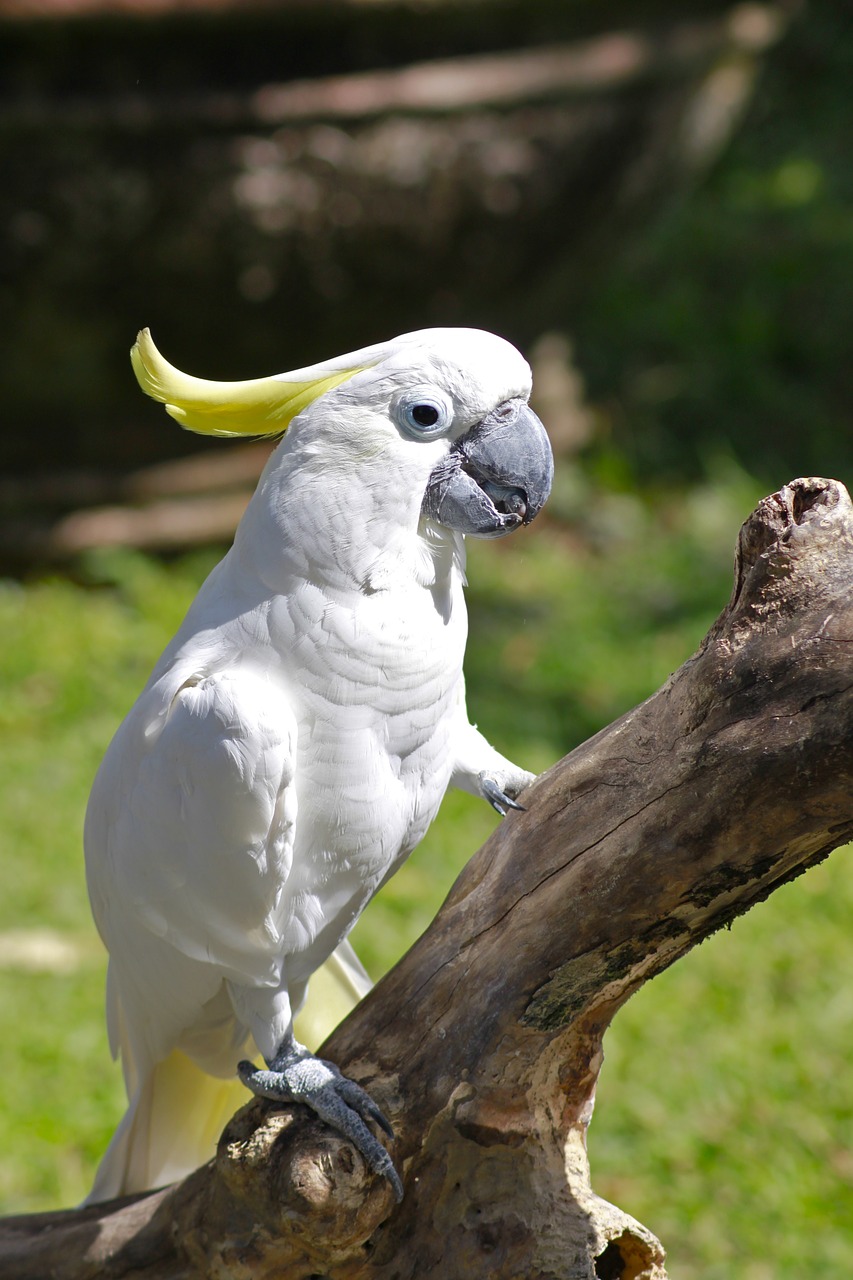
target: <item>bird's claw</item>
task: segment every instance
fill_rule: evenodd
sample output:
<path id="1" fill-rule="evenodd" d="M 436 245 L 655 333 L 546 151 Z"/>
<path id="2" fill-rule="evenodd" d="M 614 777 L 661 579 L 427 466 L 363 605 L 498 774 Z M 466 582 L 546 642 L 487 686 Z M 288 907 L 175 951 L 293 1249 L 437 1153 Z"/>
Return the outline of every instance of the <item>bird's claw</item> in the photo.
<path id="1" fill-rule="evenodd" d="M 395 1137 L 393 1127 L 382 1111 L 365 1090 L 355 1082 L 342 1075 L 337 1088 L 338 1094 L 348 1106 L 364 1119 L 372 1119 L 391 1140 Z"/>
<path id="2" fill-rule="evenodd" d="M 238 1074 L 244 1085 L 257 1095 L 277 1101 L 300 1102 L 310 1106 L 320 1118 L 352 1142 L 372 1171 L 390 1182 L 398 1203 L 403 1199 L 403 1185 L 390 1155 L 368 1127 L 366 1120 L 373 1120 L 389 1138 L 394 1138 L 393 1128 L 381 1110 L 365 1090 L 342 1074 L 334 1064 L 306 1053 L 302 1056 L 291 1055 L 273 1061 L 268 1069 L 258 1069 L 251 1062 L 243 1061 L 238 1064 Z"/>
<path id="3" fill-rule="evenodd" d="M 485 773 L 480 775 L 479 779 L 481 791 L 484 797 L 501 817 L 505 817 L 508 810 L 511 809 L 524 812 L 524 807 L 504 791 L 497 779 Z"/>

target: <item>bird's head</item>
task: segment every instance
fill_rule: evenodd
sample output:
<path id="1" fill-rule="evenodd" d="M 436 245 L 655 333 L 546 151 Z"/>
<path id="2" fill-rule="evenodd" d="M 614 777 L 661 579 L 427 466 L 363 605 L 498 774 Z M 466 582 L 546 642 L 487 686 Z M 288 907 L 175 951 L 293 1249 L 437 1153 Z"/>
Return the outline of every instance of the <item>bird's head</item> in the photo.
<path id="1" fill-rule="evenodd" d="M 418 478 L 421 515 L 461 534 L 496 538 L 532 521 L 550 494 L 554 461 L 544 428 L 527 403 L 531 388 L 530 368 L 515 348 L 501 338 L 479 329 L 426 329 L 301 370 L 243 382 L 214 382 L 185 375 L 168 363 L 157 350 L 147 329 L 140 333 L 130 356 L 140 385 L 185 428 L 206 435 L 256 437 L 282 435 L 293 422 L 294 434 L 312 435 L 327 447 L 337 469 L 370 467 L 375 481 L 401 473 Z"/>

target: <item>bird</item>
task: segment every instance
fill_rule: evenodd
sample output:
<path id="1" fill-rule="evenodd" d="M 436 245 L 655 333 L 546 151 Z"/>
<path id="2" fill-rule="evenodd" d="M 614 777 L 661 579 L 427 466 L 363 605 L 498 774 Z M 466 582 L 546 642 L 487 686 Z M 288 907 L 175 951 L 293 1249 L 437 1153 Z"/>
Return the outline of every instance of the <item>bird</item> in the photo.
<path id="1" fill-rule="evenodd" d="M 367 1092 L 296 1037 L 311 975 L 351 1004 L 371 985 L 347 938 L 364 907 L 422 839 L 451 784 L 481 797 L 505 817 L 535 776 L 499 753 L 469 720 L 465 698 L 465 537 L 498 538 L 532 522 L 551 491 L 553 458 L 545 428 L 529 406 L 532 371 L 509 341 L 479 329 L 432 327 L 291 372 L 231 383 L 185 375 L 162 356 L 145 328 L 130 353 L 138 383 L 186 430 L 215 437 L 278 438 L 226 555 L 211 572 L 109 746 L 93 784 L 85 821 L 86 874 L 94 920 L 109 953 L 106 992 L 109 1045 L 122 1064 L 129 1106 L 99 1166 L 89 1203 L 181 1179 L 214 1154 L 217 1133 L 247 1094 L 303 1104 L 352 1142 L 373 1174 L 386 1178 L 399 1201 L 404 1186 L 385 1142 L 393 1128 Z"/>

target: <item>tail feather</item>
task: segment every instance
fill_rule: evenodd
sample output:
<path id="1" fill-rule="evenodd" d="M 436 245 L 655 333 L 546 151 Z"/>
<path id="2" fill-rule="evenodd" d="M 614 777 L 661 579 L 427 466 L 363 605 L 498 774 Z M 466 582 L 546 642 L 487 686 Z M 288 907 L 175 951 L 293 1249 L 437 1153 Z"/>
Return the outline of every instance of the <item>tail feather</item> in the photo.
<path id="1" fill-rule="evenodd" d="M 179 1180 L 213 1157 L 220 1133 L 234 1112 L 248 1101 L 246 1090 L 237 1079 L 223 1080 L 208 1075 L 179 1050 L 174 1050 L 167 1058 L 156 1065 L 138 1089 L 101 1162 L 88 1202 L 95 1202 L 160 1186 Z"/>
<path id="2" fill-rule="evenodd" d="M 163 1186 L 183 1178 L 213 1157 L 220 1134 L 231 1116 L 250 1099 L 245 1088 L 236 1077 L 224 1080 L 208 1074 L 177 1048 L 139 1079 L 135 1064 L 125 1060 L 125 1076 L 133 1090 L 130 1104 L 104 1155 L 86 1204 Z M 345 941 L 312 978 L 310 999 L 295 1021 L 295 1033 L 301 1042 L 315 1049 L 367 991 L 372 984 L 350 944 Z M 254 1056 L 251 1040 L 244 1053 L 237 1056 Z M 127 1059 L 127 1042 L 122 1035 L 122 1052 Z"/>

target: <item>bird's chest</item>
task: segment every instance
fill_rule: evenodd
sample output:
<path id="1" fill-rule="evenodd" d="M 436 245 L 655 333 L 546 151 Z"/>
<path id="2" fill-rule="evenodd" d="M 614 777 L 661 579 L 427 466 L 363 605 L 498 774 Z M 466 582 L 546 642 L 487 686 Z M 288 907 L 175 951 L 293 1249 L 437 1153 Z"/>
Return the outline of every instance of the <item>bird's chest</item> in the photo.
<path id="1" fill-rule="evenodd" d="M 338 870 L 359 864 L 360 874 L 383 875 L 398 857 L 414 847 L 434 816 L 450 778 L 452 729 L 456 715 L 467 626 L 461 589 L 452 609 L 440 612 L 429 590 L 361 594 L 351 600 L 333 599 L 309 584 L 276 603 L 271 610 L 271 633 L 298 722 L 297 794 L 302 838 L 311 840 L 313 852 Z"/>

